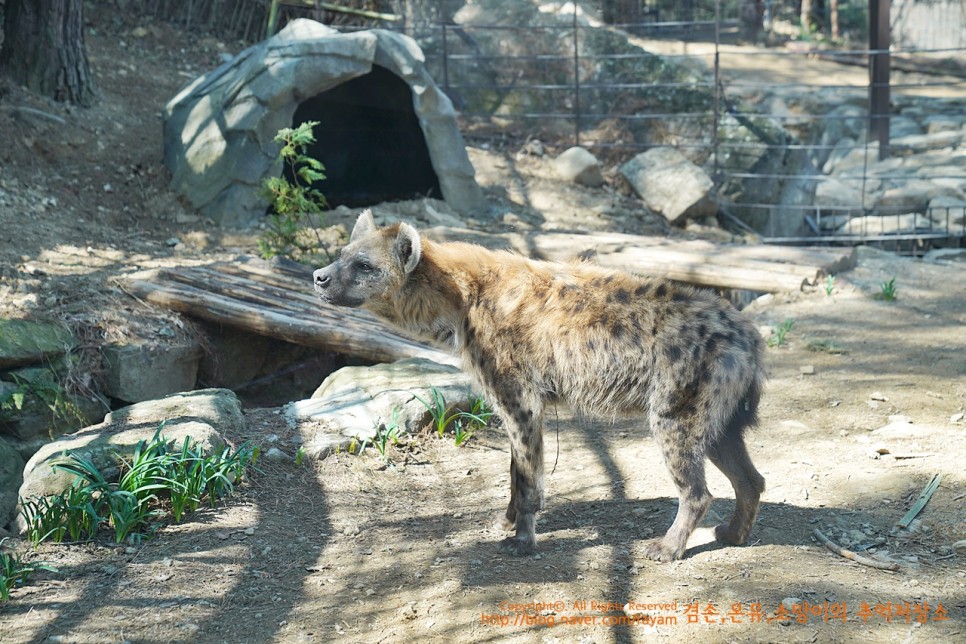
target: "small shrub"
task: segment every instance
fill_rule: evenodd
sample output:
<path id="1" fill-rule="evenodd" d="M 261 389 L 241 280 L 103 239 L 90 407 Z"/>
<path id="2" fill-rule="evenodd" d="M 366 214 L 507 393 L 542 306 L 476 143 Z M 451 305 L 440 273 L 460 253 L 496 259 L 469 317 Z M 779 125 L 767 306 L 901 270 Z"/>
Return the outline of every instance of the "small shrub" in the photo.
<path id="1" fill-rule="evenodd" d="M 775 327 L 773 335 L 768 339 L 767 344 L 770 347 L 779 347 L 784 344 L 786 336 L 794 324 L 794 319 L 786 319 Z"/>
<path id="2" fill-rule="evenodd" d="M 284 128 L 280 130 L 274 140 L 282 144 L 278 160 L 289 170 L 293 180 L 292 184 L 285 176 L 267 178 L 263 183 L 261 195 L 269 200 L 271 208 L 266 229 L 259 241 L 260 254 L 266 259 L 278 256 L 299 261 L 314 262 L 316 254 L 319 250 L 325 251 L 325 245 L 317 230 L 322 224 L 321 212 L 327 208 L 327 202 L 322 192 L 311 187 L 314 183 L 325 179 L 323 164 L 306 154 L 307 147 L 316 141 L 312 130 L 320 122 L 308 121 L 295 128 Z M 306 225 L 315 232 L 314 239 L 306 234 Z"/>

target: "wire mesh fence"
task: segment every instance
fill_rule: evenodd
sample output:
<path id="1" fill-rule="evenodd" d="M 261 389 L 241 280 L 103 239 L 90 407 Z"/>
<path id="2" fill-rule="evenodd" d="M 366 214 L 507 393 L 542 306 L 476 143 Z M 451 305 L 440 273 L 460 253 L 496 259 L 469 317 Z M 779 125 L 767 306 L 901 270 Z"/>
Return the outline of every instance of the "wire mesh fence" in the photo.
<path id="1" fill-rule="evenodd" d="M 747 44 L 749 39 L 768 44 L 767 20 L 776 24 L 793 3 L 721 2 L 643 3 L 632 23 L 605 24 L 592 3 L 537 7 L 528 3 L 502 3 L 498 11 L 486 11 L 498 3 L 477 2 L 476 10 L 450 15 L 441 1 L 432 20 L 399 25 L 421 44 L 432 72 L 459 110 L 469 142 L 484 145 L 520 145 L 533 137 L 559 146 L 582 145 L 606 163 L 619 164 L 654 146 L 674 146 L 713 178 L 721 217 L 752 230 L 766 241 L 783 243 L 884 242 L 905 250 L 936 244 L 961 243 L 966 230 L 966 47 L 835 47 L 807 37 L 773 46 Z M 871 113 L 868 61 L 887 54 L 892 67 L 886 113 Z M 865 22 L 853 16 L 847 24 L 864 38 Z M 886 128 L 888 149 L 873 134 L 878 126 Z M 955 4 L 947 19 L 966 25 Z M 838 2 L 840 13 L 855 10 L 855 2 Z"/>

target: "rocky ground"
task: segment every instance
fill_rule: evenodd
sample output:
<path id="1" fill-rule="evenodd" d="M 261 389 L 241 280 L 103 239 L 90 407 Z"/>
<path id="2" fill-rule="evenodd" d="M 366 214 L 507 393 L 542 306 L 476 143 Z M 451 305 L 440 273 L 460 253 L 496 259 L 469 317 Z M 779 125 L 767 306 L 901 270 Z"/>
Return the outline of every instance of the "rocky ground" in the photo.
<path id="1" fill-rule="evenodd" d="M 768 485 L 752 543 L 743 548 L 718 547 L 704 530 L 695 535 L 685 561 L 657 565 L 643 558 L 643 540 L 667 529 L 675 509 L 674 491 L 645 428 L 632 421 L 577 421 L 562 408 L 547 425 L 548 507 L 539 524 L 540 554 L 517 560 L 498 554 L 491 518 L 506 503 L 508 451 L 499 427 L 482 431 L 464 446 L 426 435 L 384 461 L 370 449 L 362 457 L 340 454 L 323 460 L 266 462 L 230 504 L 166 527 L 140 545 L 96 543 L 23 549 L 25 559 L 48 561 L 61 572 L 40 574 L 0 606 L 0 642 L 640 641 L 655 637 L 676 641 L 957 641 L 966 631 L 966 550 L 966 533 L 963 416 L 966 406 L 966 284 L 961 263 L 928 263 L 861 248 L 858 267 L 813 292 L 769 296 L 746 310 L 762 328 L 794 321 L 782 344 L 768 350 L 770 381 L 750 450 Z M 199 264 L 255 251 L 255 233 L 219 230 L 196 216 L 167 190 L 160 146 L 160 107 L 179 87 L 240 45 L 94 13 L 88 45 L 103 100 L 87 111 L 48 103 L 0 80 L 0 317 L 49 316 L 85 326 L 89 344 L 128 338 L 165 340 L 190 328 L 190 322 L 139 302 L 111 285 L 110 277 L 141 267 Z M 591 190 L 559 185 L 545 159 L 508 150 L 474 148 L 469 152 L 494 209 L 474 223 L 485 230 L 524 225 L 731 238 L 721 230 L 701 226 L 674 232 L 654 217 L 641 217 L 634 201 L 609 188 Z M 306 439 L 283 421 L 279 407 L 249 408 L 247 427 L 228 438 L 290 447 Z M 831 554 L 812 538 L 816 528 L 843 546 L 900 563 L 897 572 L 876 570 Z M 894 527 L 934 474 L 942 474 L 941 485 L 908 531 Z M 711 490 L 717 497 L 708 525 L 729 515 L 732 493 L 722 475 L 710 471 Z M 425 208 L 419 203 L 381 208 L 382 213 L 415 219 Z M 875 298 L 893 277 L 899 294 L 894 302 Z M 845 606 L 844 618 L 829 617 L 832 605 Z"/>

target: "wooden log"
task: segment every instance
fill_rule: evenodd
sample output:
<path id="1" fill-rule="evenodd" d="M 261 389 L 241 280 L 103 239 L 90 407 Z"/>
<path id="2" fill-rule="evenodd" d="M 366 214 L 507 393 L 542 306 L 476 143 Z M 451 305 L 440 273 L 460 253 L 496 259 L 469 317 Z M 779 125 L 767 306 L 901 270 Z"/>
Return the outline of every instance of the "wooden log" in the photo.
<path id="1" fill-rule="evenodd" d="M 457 364 L 457 359 L 451 354 L 397 334 L 365 311 L 324 306 L 320 302 L 314 311 L 307 309 L 301 316 L 264 306 L 253 305 L 224 294 L 217 294 L 191 285 L 165 282 L 159 271 L 150 271 L 118 279 L 119 286 L 145 301 L 193 316 L 322 350 L 355 355 L 374 362 L 388 362 L 411 357 L 419 357 L 446 364 Z M 192 269 L 179 269 L 178 273 L 186 273 Z"/>
<path id="2" fill-rule="evenodd" d="M 794 291 L 826 274 L 835 274 L 855 267 L 855 249 L 836 250 L 756 245 L 722 245 L 700 240 L 676 240 L 611 233 L 578 234 L 572 233 L 540 233 L 496 235 L 436 226 L 426 232 L 430 238 L 444 241 L 465 240 L 491 248 L 509 248 L 528 256 L 555 261 L 567 261 L 582 257 L 589 258 L 601 265 L 654 277 L 662 277 L 704 286 L 768 292 Z"/>

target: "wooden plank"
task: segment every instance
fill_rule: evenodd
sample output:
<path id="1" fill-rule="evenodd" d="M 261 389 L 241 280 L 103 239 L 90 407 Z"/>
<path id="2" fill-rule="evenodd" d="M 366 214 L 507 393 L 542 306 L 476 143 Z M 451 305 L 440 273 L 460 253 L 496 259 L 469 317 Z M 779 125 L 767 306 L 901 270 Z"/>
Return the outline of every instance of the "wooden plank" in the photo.
<path id="1" fill-rule="evenodd" d="M 855 249 L 824 249 L 754 245 L 722 245 L 700 240 L 678 240 L 611 233 L 537 233 L 496 235 L 436 226 L 427 232 L 429 238 L 448 241 L 463 239 L 490 248 L 509 248 L 526 255 L 556 261 L 566 261 L 581 257 L 590 257 L 599 264 L 648 276 L 668 278 L 704 286 L 770 292 L 799 290 L 805 282 L 812 282 L 821 275 L 839 273 L 855 266 Z"/>
<path id="2" fill-rule="evenodd" d="M 395 332 L 365 311 L 324 306 L 320 301 L 314 310 L 307 308 L 306 312 L 297 316 L 288 311 L 280 311 L 262 306 L 255 306 L 229 296 L 216 294 L 194 285 L 174 283 L 167 281 L 175 272 L 151 271 L 119 279 L 121 286 L 131 293 L 148 302 L 207 320 L 244 329 L 297 344 L 314 347 L 328 351 L 360 356 L 374 362 L 386 362 L 411 357 L 420 357 L 447 364 L 455 364 L 457 359 L 453 355 L 405 337 Z M 180 275 L 190 273 L 191 269 L 181 268 L 176 272 Z"/>

